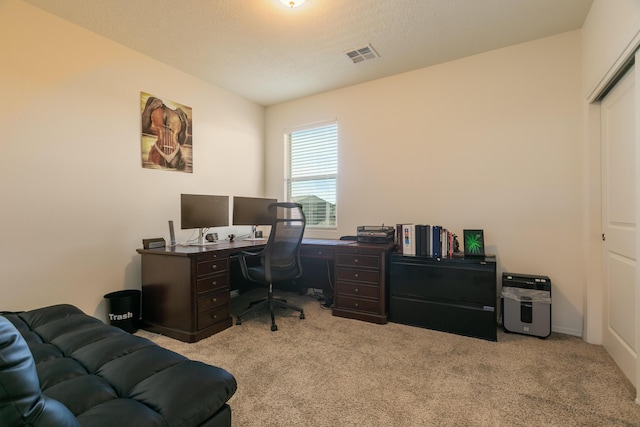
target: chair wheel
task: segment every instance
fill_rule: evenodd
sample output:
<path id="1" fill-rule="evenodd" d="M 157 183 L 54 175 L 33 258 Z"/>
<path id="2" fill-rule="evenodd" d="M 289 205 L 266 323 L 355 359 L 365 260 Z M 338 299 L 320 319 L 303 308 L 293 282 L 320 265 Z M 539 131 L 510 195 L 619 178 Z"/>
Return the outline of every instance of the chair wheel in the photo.
<path id="1" fill-rule="evenodd" d="M 299 317 L 301 319 L 305 319 L 305 317 L 304 313 L 301 313 Z"/>
<path id="2" fill-rule="evenodd" d="M 241 319 L 237 319 L 236 321 L 236 325 L 241 325 L 242 323 Z"/>
<path id="3" fill-rule="evenodd" d="M 278 330 L 277 324 L 276 326 L 275 324 L 271 326 L 271 331 L 275 331 L 274 332 Z"/>

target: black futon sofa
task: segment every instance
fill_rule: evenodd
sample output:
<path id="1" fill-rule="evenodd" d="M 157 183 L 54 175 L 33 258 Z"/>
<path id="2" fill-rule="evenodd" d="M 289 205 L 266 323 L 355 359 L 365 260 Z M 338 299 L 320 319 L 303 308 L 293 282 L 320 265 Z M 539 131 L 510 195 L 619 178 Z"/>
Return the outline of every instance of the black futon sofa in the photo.
<path id="1" fill-rule="evenodd" d="M 235 392 L 237 385 L 233 376 L 223 369 L 187 359 L 144 338 L 130 334 L 90 316 L 72 305 L 57 305 L 18 313 L 0 313 L 0 426 L 89 426 L 93 427 L 150 426 L 231 426 L 231 412 L 227 402 Z"/>

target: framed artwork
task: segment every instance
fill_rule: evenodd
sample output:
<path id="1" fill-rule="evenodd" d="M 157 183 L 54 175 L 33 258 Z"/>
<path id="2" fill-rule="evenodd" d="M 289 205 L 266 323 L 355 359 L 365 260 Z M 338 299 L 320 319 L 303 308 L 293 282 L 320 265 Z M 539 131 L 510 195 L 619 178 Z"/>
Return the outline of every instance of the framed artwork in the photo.
<path id="1" fill-rule="evenodd" d="M 463 232 L 464 252 L 465 256 L 484 256 L 485 254 L 483 230 L 469 230 L 465 229 Z"/>
<path id="2" fill-rule="evenodd" d="M 147 93 L 141 92 L 140 102 L 141 108 L 141 155 L 143 168 L 158 169 L 192 173 L 193 169 L 192 152 L 192 109 L 181 104 L 154 96 Z"/>

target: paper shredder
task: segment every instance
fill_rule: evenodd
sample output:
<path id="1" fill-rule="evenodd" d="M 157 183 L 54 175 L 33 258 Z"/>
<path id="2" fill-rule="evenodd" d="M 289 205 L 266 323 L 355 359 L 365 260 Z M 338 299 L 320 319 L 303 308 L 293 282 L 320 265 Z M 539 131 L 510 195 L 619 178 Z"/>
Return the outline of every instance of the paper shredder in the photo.
<path id="1" fill-rule="evenodd" d="M 546 276 L 508 273 L 504 272 L 502 278 L 502 302 L 503 324 L 505 331 L 536 336 L 542 338 L 548 337 L 551 332 L 551 280 Z"/>

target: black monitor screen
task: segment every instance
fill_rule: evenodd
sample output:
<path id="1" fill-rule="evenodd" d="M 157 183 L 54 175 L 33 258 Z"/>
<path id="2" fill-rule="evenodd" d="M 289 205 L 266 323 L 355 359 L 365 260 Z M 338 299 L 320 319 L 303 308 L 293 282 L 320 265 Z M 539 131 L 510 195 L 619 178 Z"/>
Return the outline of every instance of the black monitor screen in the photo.
<path id="1" fill-rule="evenodd" d="M 229 197 L 225 196 L 205 195 L 181 194 L 181 229 L 187 229 L 217 227 L 225 226 L 229 226 Z"/>
<path id="2" fill-rule="evenodd" d="M 277 202 L 278 199 L 249 197 L 234 197 L 233 204 L 233 225 L 271 225 L 271 219 L 268 210 L 269 205 Z"/>

